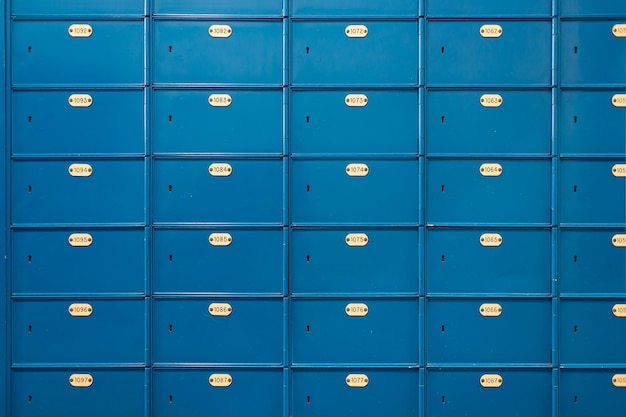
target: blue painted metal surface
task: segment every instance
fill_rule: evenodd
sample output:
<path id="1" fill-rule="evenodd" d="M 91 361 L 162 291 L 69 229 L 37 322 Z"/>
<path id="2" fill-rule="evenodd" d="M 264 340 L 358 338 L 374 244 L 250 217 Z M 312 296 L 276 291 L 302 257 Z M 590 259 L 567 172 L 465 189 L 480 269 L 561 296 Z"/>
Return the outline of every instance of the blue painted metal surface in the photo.
<path id="1" fill-rule="evenodd" d="M 338 3 L 331 0 L 291 0 L 291 15 L 296 18 L 303 17 L 329 18 L 344 17 L 417 17 L 419 14 L 419 1 L 411 0 L 398 0 L 391 2 L 372 2 L 368 0 L 348 0 Z"/>
<path id="2" fill-rule="evenodd" d="M 11 14 L 21 16 L 54 16 L 59 15 L 66 16 L 117 15 L 144 15 L 146 7 L 144 0 L 101 0 L 79 1 L 60 1 L 52 2 L 45 0 L 12 0 L 6 3 L 11 3 Z"/>
<path id="3" fill-rule="evenodd" d="M 561 369 L 559 385 L 560 390 L 559 401 L 559 417 L 582 417 L 590 414 L 605 415 L 610 415 L 623 410 L 626 404 L 625 388 L 616 386 L 613 382 L 617 375 L 623 376 L 626 372 L 625 368 L 615 368 L 613 369 Z"/>
<path id="4" fill-rule="evenodd" d="M 608 16 L 626 16 L 626 5 L 620 0 L 607 0 L 600 2 L 592 0 L 560 0 L 560 12 L 562 16 L 574 16 L 578 17 L 583 16 L 587 17 L 588 16 L 603 17 Z"/>
<path id="5" fill-rule="evenodd" d="M 481 0 L 469 2 L 462 0 L 425 0 L 427 17 L 466 18 L 486 17 L 490 18 L 499 17 L 508 17 L 525 18 L 542 16 L 546 17 L 550 17 L 552 12 L 552 0 L 532 0 L 521 2 L 501 2 L 497 0 Z"/>
<path id="6" fill-rule="evenodd" d="M 153 0 L 152 13 L 157 15 L 248 15 L 257 17 L 262 16 L 278 16 L 282 17 L 284 13 L 283 0 L 233 0 L 226 3 L 218 0 Z"/>

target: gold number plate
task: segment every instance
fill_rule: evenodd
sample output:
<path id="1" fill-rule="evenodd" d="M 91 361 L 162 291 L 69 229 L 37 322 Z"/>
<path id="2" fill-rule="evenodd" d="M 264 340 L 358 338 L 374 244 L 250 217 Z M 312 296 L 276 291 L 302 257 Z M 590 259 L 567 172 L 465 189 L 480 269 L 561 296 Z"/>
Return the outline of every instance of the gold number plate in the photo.
<path id="1" fill-rule="evenodd" d="M 366 387 L 369 383 L 369 379 L 367 375 L 365 374 L 349 374 L 346 378 L 346 383 L 349 387 L 358 388 L 362 388 Z"/>
<path id="2" fill-rule="evenodd" d="M 73 177 L 88 177 L 92 175 L 93 171 L 93 169 L 91 165 L 87 164 L 71 164 L 68 169 L 68 173 Z"/>
<path id="3" fill-rule="evenodd" d="M 367 245 L 369 240 L 367 235 L 363 233 L 351 233 L 346 236 L 345 240 L 347 245 L 353 247 L 363 247 Z"/>
<path id="4" fill-rule="evenodd" d="M 615 24 L 612 28 L 612 32 L 614 36 L 619 37 L 626 37 L 626 24 Z"/>
<path id="5" fill-rule="evenodd" d="M 93 239 L 91 235 L 89 234 L 84 234 L 74 233 L 76 234 L 72 234 L 68 237 L 68 241 L 71 246 L 76 247 L 89 247 L 93 243 Z"/>
<path id="6" fill-rule="evenodd" d="M 213 374 L 209 377 L 208 381 L 211 386 L 216 387 L 229 387 L 232 383 L 233 380 L 231 375 L 227 374 Z"/>
<path id="7" fill-rule="evenodd" d="M 347 106 L 352 107 L 364 107 L 367 105 L 368 101 L 368 97 L 364 94 L 348 94 L 345 98 L 345 102 Z"/>
<path id="8" fill-rule="evenodd" d="M 616 94 L 612 96 L 612 104 L 616 107 L 626 107 L 626 94 Z"/>
<path id="9" fill-rule="evenodd" d="M 69 314 L 74 317 L 88 317 L 92 315 L 93 309 L 91 305 L 86 303 L 74 303 L 69 306 L 68 309 Z"/>
<path id="10" fill-rule="evenodd" d="M 353 177 L 364 177 L 368 175 L 369 171 L 369 169 L 367 165 L 362 163 L 352 163 L 347 165 L 346 170 L 347 175 Z"/>
<path id="11" fill-rule="evenodd" d="M 616 177 L 626 177 L 626 164 L 614 164 L 612 168 L 612 174 Z"/>
<path id="12" fill-rule="evenodd" d="M 227 177 L 231 175 L 233 170 L 230 164 L 226 163 L 214 163 L 209 166 L 208 170 L 209 174 L 215 177 Z"/>
<path id="13" fill-rule="evenodd" d="M 503 240 L 500 234 L 494 233 L 488 233 L 481 235 L 480 240 L 481 245 L 487 247 L 498 247 L 502 244 Z"/>
<path id="14" fill-rule="evenodd" d="M 622 318 L 626 318 L 626 304 L 615 304 L 612 309 L 613 314 L 617 317 Z"/>
<path id="15" fill-rule="evenodd" d="M 363 317 L 367 315 L 369 310 L 367 305 L 363 303 L 351 303 L 346 306 L 345 310 L 347 315 L 351 317 Z"/>
<path id="16" fill-rule="evenodd" d="M 618 247 L 626 247 L 626 234 L 615 234 L 612 238 L 612 242 L 613 246 Z"/>
<path id="17" fill-rule="evenodd" d="M 497 374 L 483 374 L 480 379 L 480 383 L 483 387 L 488 388 L 498 388 L 502 386 L 503 382 L 503 380 L 501 376 Z"/>
<path id="18" fill-rule="evenodd" d="M 480 166 L 480 174 L 486 177 L 497 177 L 501 175 L 503 170 L 502 166 L 500 164 L 496 163 L 485 163 Z"/>
<path id="19" fill-rule="evenodd" d="M 501 95 L 497 94 L 483 94 L 480 99 L 480 102 L 483 107 L 487 107 L 492 108 L 499 107 L 502 105 L 503 101 Z"/>
<path id="20" fill-rule="evenodd" d="M 229 246 L 232 242 L 232 236 L 228 233 L 212 233 L 209 237 L 208 239 L 209 243 L 213 246 L 222 246 L 220 247 Z"/>
<path id="21" fill-rule="evenodd" d="M 626 388 L 626 374 L 614 374 L 612 378 L 612 382 L 615 387 L 624 388 Z"/>
<path id="22" fill-rule="evenodd" d="M 230 106 L 232 102 L 232 97 L 228 94 L 211 94 L 208 99 L 209 104 L 214 107 L 226 107 Z"/>
<path id="23" fill-rule="evenodd" d="M 78 38 L 87 38 L 91 36 L 93 32 L 92 27 L 88 24 L 73 24 L 68 27 L 68 32 L 71 37 Z"/>
<path id="24" fill-rule="evenodd" d="M 503 310 L 500 304 L 494 303 L 485 303 L 480 306 L 479 311 L 482 316 L 487 317 L 497 317 L 501 315 Z"/>
<path id="25" fill-rule="evenodd" d="M 208 32 L 211 37 L 218 38 L 229 38 L 232 34 L 232 28 L 228 25 L 211 25 L 208 30 Z"/>
<path id="26" fill-rule="evenodd" d="M 209 305 L 208 310 L 209 314 L 213 316 L 217 316 L 222 317 L 230 316 L 233 310 L 231 305 L 227 303 L 213 303 Z"/>
<path id="27" fill-rule="evenodd" d="M 503 31 L 502 27 L 500 25 L 494 24 L 487 24 L 489 25 L 485 25 L 481 26 L 480 31 L 481 36 L 485 38 L 498 38 L 502 35 Z"/>
<path id="28" fill-rule="evenodd" d="M 364 38 L 367 36 L 368 32 L 368 28 L 364 25 L 350 25 L 346 27 L 345 32 L 346 36 L 350 38 Z"/>
<path id="29" fill-rule="evenodd" d="M 89 374 L 72 374 L 69 378 L 69 382 L 71 386 L 76 387 L 85 388 L 89 387 L 93 384 L 94 378 Z"/>
<path id="30" fill-rule="evenodd" d="M 69 96 L 68 101 L 69 105 L 73 107 L 82 108 L 86 108 L 91 106 L 93 102 L 93 101 L 92 97 L 88 94 L 73 94 Z"/>

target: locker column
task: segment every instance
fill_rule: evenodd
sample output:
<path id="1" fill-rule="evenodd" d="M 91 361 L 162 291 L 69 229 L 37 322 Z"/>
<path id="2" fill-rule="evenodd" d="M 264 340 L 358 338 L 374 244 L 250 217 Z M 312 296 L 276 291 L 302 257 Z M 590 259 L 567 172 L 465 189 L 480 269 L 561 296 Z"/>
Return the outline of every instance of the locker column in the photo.
<path id="1" fill-rule="evenodd" d="M 342 1 L 340 6 L 334 1 L 293 0 L 291 4 L 290 81 L 290 283 L 291 317 L 290 321 L 291 415 L 295 417 L 326 415 L 356 415 L 392 414 L 418 417 L 421 408 L 420 335 L 421 306 L 419 288 L 422 267 L 421 186 L 419 147 L 420 130 L 419 47 L 418 1 L 372 2 L 361 0 Z"/>
<path id="2" fill-rule="evenodd" d="M 153 209 L 153 357 L 152 416 L 206 415 L 275 417 L 283 415 L 286 407 L 286 246 L 286 164 L 284 160 L 284 114 L 286 103 L 284 88 L 285 30 L 282 0 L 250 0 L 234 2 L 186 0 L 153 0 L 152 60 L 153 76 L 151 127 L 153 165 L 152 194 Z"/>
<path id="3" fill-rule="evenodd" d="M 147 288 L 147 260 L 145 131 L 145 6 L 143 1 L 111 2 L 107 1 L 59 2 L 17 0 L 11 2 L 10 89 L 11 139 L 11 219 L 11 414 L 17 416 L 87 414 L 91 416 L 144 415 L 147 396 Z"/>
<path id="4" fill-rule="evenodd" d="M 626 354 L 623 348 L 626 338 L 626 227 L 625 199 L 626 155 L 626 4 L 621 1 L 596 2 L 587 0 L 576 2 L 561 1 L 559 70 L 560 81 L 558 113 L 558 148 L 560 160 L 559 203 L 560 242 L 559 249 L 560 272 L 559 277 L 560 310 L 559 319 L 560 354 L 559 416 L 573 417 L 594 414 L 608 414 L 624 407 L 626 395 Z"/>
<path id="5" fill-rule="evenodd" d="M 425 49 L 425 215 L 426 219 L 425 290 L 425 356 L 426 416 L 480 415 L 484 414 L 552 416 L 553 375 L 552 364 L 552 249 L 554 232 L 552 226 L 552 13 L 550 0 L 507 2 L 485 0 L 470 2 L 458 0 L 442 1 L 426 0 Z"/>

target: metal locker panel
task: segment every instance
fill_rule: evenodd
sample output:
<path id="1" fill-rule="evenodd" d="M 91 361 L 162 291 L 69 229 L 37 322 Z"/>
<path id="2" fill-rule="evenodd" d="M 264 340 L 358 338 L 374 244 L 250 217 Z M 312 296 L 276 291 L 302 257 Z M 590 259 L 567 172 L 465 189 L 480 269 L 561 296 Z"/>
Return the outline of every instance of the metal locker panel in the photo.
<path id="1" fill-rule="evenodd" d="M 15 369 L 12 374 L 12 415 L 28 417 L 51 416 L 61 416 L 86 414 L 91 417 L 132 416 L 145 416 L 145 404 L 147 400 L 146 383 L 146 372 L 143 368 L 129 369 L 85 369 L 81 368 L 51 369 Z M 91 386 L 79 386 L 88 384 L 91 378 Z"/>
<path id="2" fill-rule="evenodd" d="M 419 401 L 420 383 L 420 374 L 418 369 L 383 369 L 359 368 L 325 369 L 321 368 L 305 369 L 298 368 L 292 371 L 291 412 L 292 417 L 341 416 L 348 417 L 377 416 L 395 416 L 418 417 L 421 405 Z"/>
<path id="3" fill-rule="evenodd" d="M 426 16 L 433 17 L 467 18 L 488 17 L 508 17 L 523 18 L 543 16 L 550 17 L 552 12 L 552 0 L 533 0 L 522 2 L 501 2 L 497 0 L 484 0 L 468 2 L 463 0 L 426 0 Z"/>
<path id="4" fill-rule="evenodd" d="M 143 299 L 96 300 L 98 299 L 73 298 L 60 300 L 13 300 L 12 357 L 14 365 L 53 364 L 145 364 L 146 344 L 146 304 Z"/>
<path id="5" fill-rule="evenodd" d="M 623 89 L 613 89 L 611 90 L 562 90 L 560 94 L 560 116 L 559 153 L 565 155 L 622 154 L 626 153 L 626 145 L 624 139 L 626 135 L 626 96 Z M 622 100 L 618 100 L 620 94 L 624 95 Z"/>
<path id="6" fill-rule="evenodd" d="M 484 155 L 497 154 L 535 154 L 550 155 L 552 136 L 552 95 L 550 90 L 526 90 L 522 91 L 506 90 L 436 90 L 428 89 L 426 93 L 426 154 L 457 155 L 480 154 Z"/>
<path id="7" fill-rule="evenodd" d="M 624 297 L 612 299 L 561 299 L 560 308 L 560 364 L 621 364 L 626 362 L 626 351 L 622 348 L 626 342 L 626 306 Z"/>
<path id="8" fill-rule="evenodd" d="M 534 86 L 550 86 L 552 69 L 552 20 L 538 21 L 512 21 L 508 20 L 454 21 L 428 20 L 426 24 L 425 68 L 427 86 L 511 86 L 515 85 Z"/>
<path id="9" fill-rule="evenodd" d="M 473 364 L 477 363 L 493 365 L 516 364 L 538 364 L 547 365 L 551 363 L 552 313 L 551 298 L 540 299 L 536 298 L 515 299 L 507 298 L 473 298 L 469 299 L 433 298 L 426 301 L 426 363 L 431 364 Z"/>
<path id="10" fill-rule="evenodd" d="M 282 228 L 268 229 L 242 229 L 238 228 L 216 229 L 158 229 L 153 231 L 153 292 L 158 293 L 267 293 L 282 294 L 285 279 L 285 264 L 284 253 L 287 242 Z"/>
<path id="11" fill-rule="evenodd" d="M 626 16 L 626 4 L 621 0 L 607 0 L 600 2 L 592 0 L 560 0 L 560 11 L 562 16 L 595 16 L 602 17 L 615 15 L 620 16 Z"/>
<path id="12" fill-rule="evenodd" d="M 560 369 L 558 416 L 563 417 L 583 417 L 591 415 L 599 415 L 608 416 L 615 415 L 626 408 L 626 370 L 622 368 L 612 369 Z"/>
<path id="13" fill-rule="evenodd" d="M 290 241 L 290 286 L 292 294 L 406 293 L 418 294 L 419 263 L 418 256 L 422 243 L 417 228 L 407 229 L 357 229 L 292 229 Z"/>
<path id="14" fill-rule="evenodd" d="M 60 225 L 106 223 L 144 223 L 145 209 L 145 165 L 142 159 L 110 160 L 82 159 L 80 160 L 15 160 L 12 164 L 12 214 L 13 224 L 56 224 Z"/>
<path id="15" fill-rule="evenodd" d="M 240 159 L 218 160 L 155 160 L 153 166 L 153 176 L 154 222 L 189 222 L 224 223 L 233 222 L 282 224 L 284 206 L 283 201 L 283 179 L 284 169 L 282 159 L 269 160 L 246 160 Z"/>
<path id="16" fill-rule="evenodd" d="M 551 224 L 551 159 L 516 160 L 510 159 L 457 160 L 431 159 L 426 162 L 426 223 L 431 224 L 474 224 L 478 223 L 501 224 Z"/>
<path id="17" fill-rule="evenodd" d="M 153 29 L 153 79 L 155 84 L 189 83 L 218 84 L 282 85 L 283 77 L 283 20 L 251 21 L 216 20 L 208 21 L 189 20 L 185 21 L 154 20 Z"/>
<path id="18" fill-rule="evenodd" d="M 177 153 L 254 153 L 283 154 L 283 89 L 257 90 L 206 89 L 204 90 L 156 90 L 153 94 L 153 149 L 154 154 Z"/>
<path id="19" fill-rule="evenodd" d="M 145 51 L 144 34 L 144 21 L 136 21 L 26 21 L 14 20 L 12 24 L 12 81 L 14 86 L 91 85 L 110 84 L 144 84 Z"/>
<path id="20" fill-rule="evenodd" d="M 561 24 L 560 50 L 561 84 L 566 85 L 581 85 L 588 86 L 593 85 L 622 84 L 626 83 L 626 20 L 571 21 L 565 19 Z"/>
<path id="21" fill-rule="evenodd" d="M 418 365 L 420 348 L 418 333 L 419 303 L 417 299 L 393 299 L 369 298 L 367 299 L 293 299 L 291 306 L 291 330 L 292 364 L 358 364 L 373 363 Z"/>
<path id="22" fill-rule="evenodd" d="M 426 382 L 425 386 L 426 416 L 431 417 L 450 417 L 462 415 L 473 416 L 492 414 L 510 417 L 548 417 L 552 416 L 552 374 L 551 369 L 507 369 L 495 368 L 453 369 L 442 369 L 435 368 L 426 370 Z"/>
<path id="23" fill-rule="evenodd" d="M 20 295 L 98 294 L 102 295 L 118 293 L 133 294 L 145 294 L 147 274 L 147 236 L 144 228 L 113 229 L 82 229 L 14 229 L 12 235 L 12 293 Z"/>
<path id="24" fill-rule="evenodd" d="M 157 364 L 266 364 L 282 365 L 283 361 L 284 306 L 282 298 L 248 299 L 234 298 L 230 299 L 154 299 L 153 306 L 152 336 L 153 340 L 153 362 Z"/>
<path id="25" fill-rule="evenodd" d="M 126 90 L 110 91 L 77 89 L 62 91 L 26 91 L 20 90 L 12 92 L 12 151 L 14 155 L 69 155 L 140 154 L 145 154 L 144 113 L 144 94 L 142 90 Z"/>
<path id="26" fill-rule="evenodd" d="M 48 0 L 12 0 L 12 15 L 38 16 L 63 15 L 79 15 L 83 16 L 88 15 L 100 15 L 104 14 L 125 15 L 145 15 L 145 4 L 144 0 L 108 0 L 72 1 L 59 1 L 51 2 Z"/>
<path id="27" fill-rule="evenodd" d="M 426 294 L 535 294 L 550 295 L 552 282 L 551 261 L 552 236 L 551 229 L 509 229 L 505 228 L 483 229 L 464 229 L 436 228 L 427 230 L 426 243 L 426 282 Z"/>
<path id="28" fill-rule="evenodd" d="M 152 416 L 157 417 L 176 417 L 184 415 L 204 415 L 209 409 L 211 414 L 227 417 L 239 417 L 245 415 L 252 415 L 262 417 L 273 417 L 282 415 L 284 399 L 284 384 L 283 369 L 259 368 L 255 369 L 227 368 L 207 369 L 156 369 L 153 373 L 152 402 Z"/>
<path id="29" fill-rule="evenodd" d="M 208 15 L 242 15 L 283 16 L 283 0 L 233 0 L 226 2 L 218 0 L 154 0 L 152 10 L 153 14 L 158 15 L 199 15 L 203 14 Z"/>
<path id="30" fill-rule="evenodd" d="M 352 21 L 293 21 L 291 28 L 291 81 L 293 85 L 356 85 L 360 86 L 383 85 L 387 87 L 398 86 L 416 86 L 418 82 L 418 21 Z"/>
<path id="31" fill-rule="evenodd" d="M 417 17 L 419 14 L 418 7 L 420 2 L 413 0 L 397 0 L 393 2 L 374 2 L 366 0 L 349 0 L 338 3 L 331 0 L 291 0 L 290 14 L 295 17 L 316 17 L 325 18 L 348 17 L 373 16 L 378 17 Z"/>
<path id="32" fill-rule="evenodd" d="M 290 105 L 291 125 L 291 152 L 296 154 L 305 153 L 323 153 L 350 154 L 362 153 L 385 154 L 418 154 L 419 120 L 419 101 L 417 89 L 405 90 L 360 90 L 324 91 L 306 91 L 296 90 L 291 93 Z"/>
<path id="33" fill-rule="evenodd" d="M 624 159 L 563 159 L 561 163 L 560 176 L 560 222 L 568 224 L 575 223 L 613 223 L 624 224 L 625 220 L 626 192 L 625 180 L 626 170 Z"/>
<path id="34" fill-rule="evenodd" d="M 375 223 L 416 225 L 418 222 L 419 168 L 418 160 L 294 160 L 291 165 L 291 219 L 293 223 L 304 224 L 339 224 L 343 223 L 354 224 Z"/>
<path id="35" fill-rule="evenodd" d="M 588 229 L 560 229 L 559 257 L 560 273 L 560 294 L 580 294 L 588 295 L 609 294 L 625 294 L 626 288 L 626 229 Z"/>

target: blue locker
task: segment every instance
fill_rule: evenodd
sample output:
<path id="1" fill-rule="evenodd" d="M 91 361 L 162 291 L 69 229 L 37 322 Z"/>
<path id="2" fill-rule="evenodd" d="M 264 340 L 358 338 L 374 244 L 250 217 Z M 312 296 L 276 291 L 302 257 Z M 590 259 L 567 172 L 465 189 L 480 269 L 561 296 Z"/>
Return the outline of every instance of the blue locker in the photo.
<path id="1" fill-rule="evenodd" d="M 131 21 L 82 21 L 75 23 L 71 21 L 25 21 L 17 20 L 12 22 L 12 81 L 14 86 L 91 85 L 130 85 L 141 85 L 145 83 L 145 45 L 144 24 L 143 20 Z"/>
<path id="2" fill-rule="evenodd" d="M 562 16 L 593 16 L 597 17 L 612 16 L 626 16 L 626 4 L 621 0 L 605 0 L 600 2 L 592 0 L 560 0 L 560 11 Z"/>
<path id="3" fill-rule="evenodd" d="M 367 299 L 293 299 L 291 306 L 291 327 L 290 331 L 292 363 L 297 365 L 308 364 L 360 364 L 371 363 L 415 365 L 419 363 L 420 346 L 418 332 L 419 303 L 417 299 L 386 298 Z"/>
<path id="4" fill-rule="evenodd" d="M 153 144 L 152 149 L 155 154 L 176 153 L 230 153 L 283 154 L 283 96 L 282 89 L 258 90 L 204 89 L 206 90 L 156 90 L 153 94 Z"/>
<path id="5" fill-rule="evenodd" d="M 426 223 L 435 225 L 448 224 L 513 224 L 529 223 L 549 225 L 551 218 L 551 160 L 494 159 L 490 160 L 459 160 L 431 159 L 426 162 Z"/>
<path id="6" fill-rule="evenodd" d="M 152 403 L 152 417 L 176 417 L 184 415 L 205 415 L 209 413 L 227 417 L 239 417 L 245 415 L 252 415 L 262 417 L 274 417 L 282 415 L 285 393 L 283 368 L 273 369 L 217 368 L 215 369 L 157 369 L 153 372 Z"/>
<path id="7" fill-rule="evenodd" d="M 145 215 L 145 165 L 143 159 L 110 160 L 92 159 L 79 160 L 39 160 L 15 160 L 12 164 L 12 218 L 15 225 L 35 223 L 65 225 L 74 224 L 79 225 L 105 223 L 126 223 L 143 224 Z"/>
<path id="8" fill-rule="evenodd" d="M 152 12 L 156 15 L 238 15 L 275 16 L 283 16 L 283 0 L 233 0 L 226 2 L 218 0 L 153 0 Z"/>
<path id="9" fill-rule="evenodd" d="M 154 222 L 187 222 L 224 223 L 240 222 L 247 223 L 267 223 L 282 224 L 283 216 L 284 168 L 282 159 L 268 160 L 231 159 L 227 160 L 171 160 L 155 160 L 153 166 L 153 180 Z"/>
<path id="10" fill-rule="evenodd" d="M 550 295 L 552 278 L 551 271 L 551 260 L 552 236 L 551 229 L 475 229 L 429 228 L 426 234 L 426 291 L 427 295 L 440 294 L 533 294 Z"/>
<path id="11" fill-rule="evenodd" d="M 626 235 L 626 229 L 561 229 L 560 234 L 559 257 L 560 272 L 559 285 L 561 294 L 597 295 L 602 294 L 624 294 L 626 290 Z"/>
<path id="12" fill-rule="evenodd" d="M 559 387 L 559 417 L 584 417 L 592 415 L 612 415 L 626 408 L 626 369 L 617 368 L 615 369 L 561 369 Z"/>
<path id="13" fill-rule="evenodd" d="M 532 86 L 550 86 L 552 71 L 552 25 L 550 20 L 540 21 L 511 21 L 507 20 L 455 21 L 429 20 L 426 25 L 425 67 L 426 75 L 426 84 L 430 86 L 513 86 L 517 85 Z"/>
<path id="14" fill-rule="evenodd" d="M 560 94 L 559 129 L 559 153 L 563 155 L 581 155 L 624 154 L 626 150 L 626 144 L 624 140 L 626 136 L 626 99 L 625 88 L 608 90 L 562 90 Z"/>
<path id="15" fill-rule="evenodd" d="M 523 299 L 501 298 L 432 298 L 426 301 L 426 361 L 429 365 L 456 364 L 475 364 L 504 365 L 512 363 L 519 364 L 536 364 L 551 365 L 552 311 L 551 299 L 527 298 Z"/>
<path id="16" fill-rule="evenodd" d="M 296 154 L 305 153 L 346 154 L 368 153 L 377 154 L 418 154 L 419 120 L 419 102 L 417 89 L 405 90 L 389 90 L 385 91 L 373 90 L 309 91 L 296 90 L 291 93 L 290 106 L 291 128 L 291 152 Z"/>
<path id="17" fill-rule="evenodd" d="M 152 337 L 153 341 L 153 364 L 248 364 L 283 365 L 284 315 L 283 298 L 245 299 L 238 298 L 226 299 L 206 299 L 154 299 L 153 306 Z"/>
<path id="18" fill-rule="evenodd" d="M 340 3 L 330 0 L 291 0 L 290 14 L 295 17 L 309 17 L 326 18 L 349 17 L 366 17 L 371 16 L 379 18 L 382 17 L 416 17 L 420 14 L 418 10 L 419 2 L 415 0 L 396 0 L 392 2 L 364 0 L 347 0 Z"/>
<path id="19" fill-rule="evenodd" d="M 120 0 L 56 1 L 52 2 L 48 0 L 12 0 L 12 15 L 38 16 L 64 15 L 69 16 L 78 15 L 82 16 L 89 15 L 100 15 L 104 14 L 117 15 L 145 15 L 145 0 Z"/>
<path id="20" fill-rule="evenodd" d="M 292 371 L 291 416 L 296 417 L 337 416 L 351 417 L 374 416 L 391 416 L 418 417 L 420 408 L 420 374 L 418 369 L 373 369 L 363 368 L 303 369 L 299 368 Z"/>
<path id="21" fill-rule="evenodd" d="M 566 85 L 585 85 L 583 86 L 626 84 L 626 20 L 571 21 L 565 19 L 561 24 L 560 66 L 561 84 Z"/>
<path id="22" fill-rule="evenodd" d="M 479 154 L 483 155 L 522 154 L 550 155 L 552 135 L 552 95 L 550 90 L 526 90 L 522 91 L 504 90 L 435 90 L 429 89 L 426 93 L 426 155 L 458 155 Z"/>
<path id="23" fill-rule="evenodd" d="M 511 417 L 552 417 L 552 373 L 550 369 L 504 369 L 500 368 L 444 369 L 433 368 L 426 371 L 425 397 L 426 405 L 426 417 L 433 417 L 477 416 L 490 414 Z"/>
<path id="24" fill-rule="evenodd" d="M 624 159 L 565 159 L 561 161 L 560 178 L 560 220 L 561 224 L 583 223 L 598 224 L 615 223 L 622 224 L 626 221 L 624 208 L 626 204 L 625 194 L 626 190 L 625 181 L 626 171 Z"/>
<path id="25" fill-rule="evenodd" d="M 153 231 L 153 261 L 152 288 L 155 293 L 271 293 L 282 296 L 286 278 L 285 273 L 286 260 L 284 254 L 287 243 L 286 234 L 282 228 L 266 229 L 159 229 Z"/>
<path id="26" fill-rule="evenodd" d="M 146 304 L 143 299 L 124 299 L 110 300 L 73 298 L 60 300 L 14 300 L 12 311 L 13 316 L 12 335 L 12 360 L 14 365 L 57 364 L 144 364 L 147 349 L 146 318 Z"/>
<path id="27" fill-rule="evenodd" d="M 561 300 L 559 320 L 560 328 L 560 364 L 621 364 L 626 363 L 626 350 L 622 349 L 626 341 L 626 306 L 624 296 L 613 299 L 573 299 L 565 298 Z"/>
<path id="28" fill-rule="evenodd" d="M 20 295 L 38 295 L 91 294 L 110 295 L 115 293 L 136 294 L 145 294 L 147 275 L 147 234 L 144 228 L 112 229 L 14 229 L 12 236 L 12 293 Z"/>
<path id="29" fill-rule="evenodd" d="M 419 203 L 418 160 L 299 160 L 293 159 L 291 164 L 290 175 L 291 221 L 295 224 L 360 224 L 371 223 L 416 225 L 419 220 Z"/>
<path id="30" fill-rule="evenodd" d="M 94 417 L 110 417 L 114 415 L 122 417 L 143 416 L 147 399 L 146 372 L 143 368 L 129 369 L 84 369 L 80 368 L 54 369 L 39 369 L 17 369 L 12 372 L 12 415 L 28 417 L 53 416 L 62 416 L 84 414 Z"/>
<path id="31" fill-rule="evenodd" d="M 481 17 L 495 17 L 520 18 L 537 17 L 541 16 L 550 17 L 552 12 L 552 0 L 533 0 L 521 2 L 515 1 L 502 2 L 498 0 L 481 0 L 477 1 L 457 0 L 426 0 L 426 17 L 474 18 Z"/>
<path id="32" fill-rule="evenodd" d="M 418 21 L 352 21 L 293 21 L 291 28 L 291 67 L 290 78 L 293 85 L 356 85 L 360 86 L 383 85 L 387 87 L 400 86 L 418 86 Z"/>
<path id="33" fill-rule="evenodd" d="M 417 228 L 402 229 L 302 229 L 292 229 L 290 241 L 290 286 L 292 294 L 319 294 L 394 293 L 417 294 L 420 263 L 420 251 L 423 244 L 423 238 Z"/>
<path id="34" fill-rule="evenodd" d="M 201 21 L 193 20 L 181 21 L 155 20 L 153 28 L 153 80 L 155 84 L 185 83 L 190 84 L 212 84 L 283 85 L 283 24 L 281 20 L 234 21 L 230 20 L 214 21 Z"/>
<path id="35" fill-rule="evenodd" d="M 145 121 L 144 94 L 142 90 L 79 90 L 60 91 L 14 91 L 12 97 L 12 151 L 14 155 L 84 155 L 124 154 L 145 154 L 145 138 L 144 129 Z"/>

